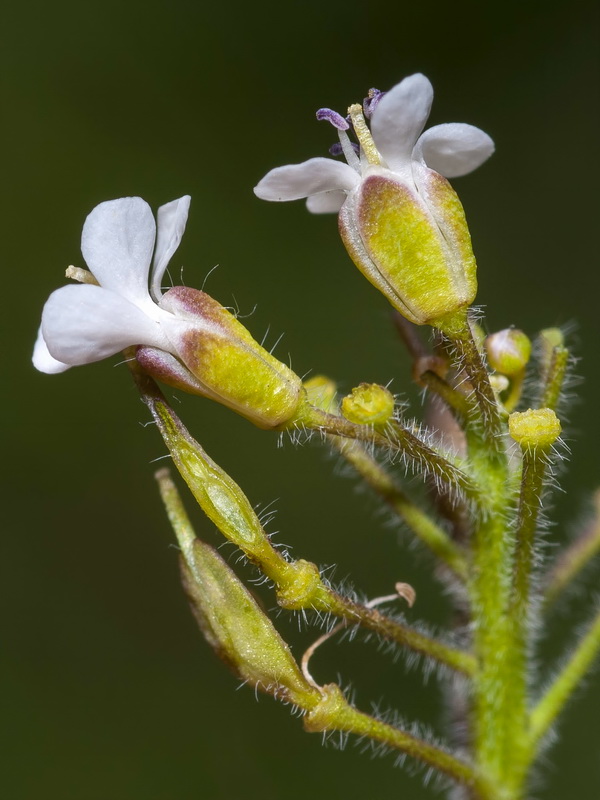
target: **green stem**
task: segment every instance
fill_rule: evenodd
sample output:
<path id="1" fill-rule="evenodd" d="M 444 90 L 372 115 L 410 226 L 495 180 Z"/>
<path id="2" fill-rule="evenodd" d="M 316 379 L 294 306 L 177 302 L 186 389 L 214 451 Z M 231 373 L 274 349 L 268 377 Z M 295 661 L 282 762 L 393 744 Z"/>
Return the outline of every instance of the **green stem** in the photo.
<path id="1" fill-rule="evenodd" d="M 552 353 L 545 376 L 544 389 L 540 401 L 539 408 L 550 408 L 555 411 L 559 402 L 568 364 L 569 356 L 569 351 L 564 347 L 558 346 L 553 348 Z"/>
<path id="2" fill-rule="evenodd" d="M 476 672 L 477 666 L 475 658 L 469 653 L 446 644 L 415 629 L 397 620 L 381 614 L 378 610 L 355 602 L 326 587 L 320 587 L 315 605 L 318 610 L 328 612 L 343 619 L 351 625 L 359 625 L 373 631 L 387 640 L 394 641 L 426 657 L 436 661 L 466 675 L 471 676 Z"/>
<path id="3" fill-rule="evenodd" d="M 575 578 L 600 551 L 600 490 L 596 490 L 594 498 L 595 513 L 588 525 L 572 543 L 556 560 L 544 582 L 545 586 L 545 593 L 544 598 L 546 607 L 551 606 L 568 586 L 573 583 Z"/>
<path id="4" fill-rule="evenodd" d="M 442 455 L 433 448 L 426 444 L 413 433 L 395 421 L 388 423 L 383 430 L 375 430 L 372 426 L 356 424 L 340 416 L 325 412 L 310 405 L 302 422 L 307 428 L 320 431 L 322 433 L 361 441 L 396 453 L 407 460 L 414 470 L 425 473 L 444 483 L 448 491 L 455 492 L 475 501 L 480 501 L 479 490 L 468 475 L 447 455 Z"/>
<path id="5" fill-rule="evenodd" d="M 424 544 L 459 577 L 464 580 L 467 575 L 467 565 L 463 554 L 447 533 L 428 516 L 423 510 L 407 497 L 391 476 L 358 442 L 330 435 L 329 440 L 362 477 L 368 485 L 384 499 L 417 537 Z"/>
<path id="6" fill-rule="evenodd" d="M 476 404 L 476 413 L 471 418 L 471 422 L 480 430 L 480 434 L 485 441 L 490 452 L 500 453 L 502 449 L 502 441 L 503 425 L 496 398 L 489 380 L 489 376 L 481 355 L 473 337 L 472 331 L 466 314 L 461 314 L 445 321 L 440 329 L 455 349 L 458 362 L 467 375 L 472 386 Z"/>
<path id="7" fill-rule="evenodd" d="M 599 654 L 600 648 L 600 611 L 598 611 L 591 624 L 568 660 L 545 693 L 534 708 L 530 718 L 530 750 L 529 754 L 531 761 L 535 756 L 540 742 L 548 731 Z"/>
<path id="8" fill-rule="evenodd" d="M 479 523 L 473 539 L 473 561 L 470 594 L 474 625 L 474 650 L 479 666 L 473 689 L 474 735 L 474 750 L 478 765 L 500 785 L 504 784 L 506 771 L 510 766 L 512 715 L 508 698 L 510 682 L 515 678 L 515 666 L 512 659 L 510 626 L 507 618 L 510 550 L 508 531 L 509 522 L 505 515 L 508 501 L 504 491 L 504 478 L 499 473 L 494 481 L 490 480 L 487 488 L 490 495 L 490 508 L 488 517 Z"/>
<path id="9" fill-rule="evenodd" d="M 323 582 L 315 565 L 301 559 L 289 563 L 272 545 L 250 503 L 238 485 L 210 458 L 190 435 L 168 404 L 154 381 L 143 372 L 135 362 L 131 362 L 130 367 L 144 401 L 150 409 L 177 468 L 204 512 L 227 538 L 239 547 L 276 585 L 280 605 L 292 609 L 311 609 L 336 615 L 354 624 L 359 624 L 392 641 L 396 642 L 467 674 L 474 670 L 474 660 L 469 654 L 446 645 L 378 612 L 347 599 L 328 588 Z"/>
<path id="10" fill-rule="evenodd" d="M 516 408 L 521 398 L 526 371 L 525 368 L 510 378 L 510 388 L 508 394 L 503 403 L 505 410 L 510 413 Z"/>
<path id="11" fill-rule="evenodd" d="M 532 621 L 532 584 L 537 526 L 542 506 L 543 487 L 548 463 L 548 453 L 541 447 L 523 451 L 523 460 L 520 495 L 515 533 L 515 546 L 512 579 L 512 590 L 508 618 L 511 624 L 512 642 L 510 647 L 512 674 L 508 687 L 508 707 L 510 715 L 511 746 L 511 784 L 516 791 L 524 779 L 528 763 L 527 755 L 528 743 L 528 687 L 527 683 L 529 638 L 528 634 Z"/>
<path id="12" fill-rule="evenodd" d="M 451 386 L 433 370 L 425 370 L 419 377 L 419 381 L 442 399 L 460 421 L 464 422 L 468 417 L 471 412 L 471 405 L 466 396 Z"/>
<path id="13" fill-rule="evenodd" d="M 317 706 L 309 711 L 305 718 L 305 727 L 309 732 L 339 731 L 374 740 L 400 752 L 404 753 L 446 775 L 459 784 L 468 787 L 475 792 L 478 800 L 509 800 L 500 794 L 488 780 L 469 764 L 440 747 L 425 741 L 399 728 L 393 726 L 357 710 L 343 699 L 337 687 L 330 685 L 323 688 L 323 699 Z"/>
<path id="14" fill-rule="evenodd" d="M 168 518 L 184 556 L 189 561 L 193 561 L 190 557 L 196 536 L 178 491 L 167 468 L 163 468 L 154 474 L 158 484 L 161 497 L 167 513 Z"/>

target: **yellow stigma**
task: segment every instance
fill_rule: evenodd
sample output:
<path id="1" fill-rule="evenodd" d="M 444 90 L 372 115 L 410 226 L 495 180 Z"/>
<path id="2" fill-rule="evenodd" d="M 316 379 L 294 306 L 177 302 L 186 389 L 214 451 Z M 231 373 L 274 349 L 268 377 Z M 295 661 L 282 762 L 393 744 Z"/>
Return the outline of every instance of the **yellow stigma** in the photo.
<path id="1" fill-rule="evenodd" d="M 348 113 L 351 118 L 353 127 L 363 152 L 368 162 L 374 165 L 382 165 L 381 157 L 376 147 L 364 117 L 361 104 L 353 104 L 348 109 Z"/>

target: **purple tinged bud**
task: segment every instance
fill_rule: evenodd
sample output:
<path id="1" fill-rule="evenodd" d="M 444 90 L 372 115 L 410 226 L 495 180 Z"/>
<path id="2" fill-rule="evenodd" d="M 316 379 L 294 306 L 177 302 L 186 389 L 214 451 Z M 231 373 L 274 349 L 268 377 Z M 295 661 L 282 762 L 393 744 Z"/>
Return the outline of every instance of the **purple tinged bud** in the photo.
<path id="1" fill-rule="evenodd" d="M 513 328 L 509 328 L 490 335 L 484 340 L 490 366 L 495 370 L 504 375 L 511 376 L 517 375 L 524 370 L 530 358 L 532 349 L 531 341 L 523 331 Z"/>
<path id="2" fill-rule="evenodd" d="M 329 122 L 337 129 L 345 131 L 350 128 L 349 122 L 337 112 L 328 108 L 321 108 L 316 113 L 317 120 L 325 120 Z"/>

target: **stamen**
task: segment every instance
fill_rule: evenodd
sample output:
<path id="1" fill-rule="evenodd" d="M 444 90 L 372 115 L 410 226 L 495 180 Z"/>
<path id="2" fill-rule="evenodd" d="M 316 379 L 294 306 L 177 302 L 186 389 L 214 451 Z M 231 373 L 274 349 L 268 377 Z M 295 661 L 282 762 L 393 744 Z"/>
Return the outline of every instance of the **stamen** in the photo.
<path id="1" fill-rule="evenodd" d="M 333 144 L 329 149 L 329 153 L 333 156 L 339 156 L 343 154 L 343 149 L 341 144 L 342 143 L 338 141 Z M 359 155 L 359 145 L 353 142 L 349 142 L 354 151 L 357 156 Z"/>
<path id="2" fill-rule="evenodd" d="M 381 157 L 376 147 L 364 117 L 361 104 L 354 104 L 349 107 L 348 112 L 352 121 L 353 128 L 361 146 L 364 154 L 369 164 L 378 165 L 382 164 Z"/>
<path id="3" fill-rule="evenodd" d="M 316 113 L 317 120 L 325 120 L 329 122 L 338 130 L 344 131 L 349 129 L 350 125 L 338 112 L 328 108 L 321 108 Z"/>
<path id="4" fill-rule="evenodd" d="M 380 100 L 381 100 L 385 93 L 375 88 L 371 88 L 368 92 L 368 96 L 363 100 L 363 108 L 364 114 L 367 119 L 371 118 Z"/>
<path id="5" fill-rule="evenodd" d="M 355 144 L 351 142 L 346 132 L 342 130 L 338 130 L 338 135 L 340 142 L 340 146 L 348 164 L 360 174 L 361 174 L 361 164 L 360 159 L 355 150 Z"/>
<path id="6" fill-rule="evenodd" d="M 82 283 L 95 285 L 99 285 L 98 281 L 90 271 L 70 265 L 65 272 L 65 277 Z"/>

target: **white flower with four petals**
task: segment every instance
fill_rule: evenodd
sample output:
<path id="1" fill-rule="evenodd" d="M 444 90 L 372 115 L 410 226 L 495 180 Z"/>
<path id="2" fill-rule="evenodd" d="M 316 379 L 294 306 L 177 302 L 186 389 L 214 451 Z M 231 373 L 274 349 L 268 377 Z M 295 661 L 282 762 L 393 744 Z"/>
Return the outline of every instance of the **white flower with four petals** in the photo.
<path id="1" fill-rule="evenodd" d="M 43 309 L 42 322 L 34 350 L 33 363 L 38 370 L 48 373 L 59 373 L 73 366 L 86 364 L 101 360 L 133 345 L 147 345 L 177 356 L 177 344 L 184 329 L 191 325 L 161 307 L 161 283 L 169 261 L 178 247 L 185 229 L 190 202 L 189 195 L 159 207 L 156 226 L 150 206 L 139 197 L 128 197 L 101 203 L 88 215 L 83 228 L 81 250 L 87 265 L 99 285 L 71 285 L 62 287 L 51 294 Z"/>
<path id="2" fill-rule="evenodd" d="M 360 105 L 350 106 L 348 119 L 328 109 L 321 109 L 316 116 L 331 122 L 338 130 L 340 149 L 345 155 L 347 163 L 327 158 L 313 158 L 305 162 L 272 169 L 253 190 L 259 198 L 271 201 L 286 201 L 307 198 L 307 208 L 314 213 L 339 212 L 340 233 L 351 258 L 371 283 L 385 295 L 393 306 L 412 322 L 445 328 L 456 314 L 463 314 L 476 295 L 476 266 L 463 209 L 454 191 L 445 179 L 463 175 L 475 169 L 493 153 L 494 146 L 490 137 L 478 128 L 462 123 L 442 124 L 422 132 L 430 111 L 433 95 L 431 83 L 424 75 L 416 74 L 405 79 L 385 94 L 372 90 L 364 106 L 366 116 L 370 117 L 370 130 Z M 351 143 L 347 131 L 352 127 L 359 144 Z"/>

